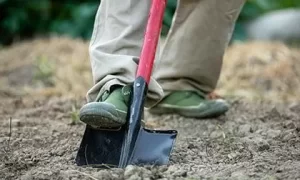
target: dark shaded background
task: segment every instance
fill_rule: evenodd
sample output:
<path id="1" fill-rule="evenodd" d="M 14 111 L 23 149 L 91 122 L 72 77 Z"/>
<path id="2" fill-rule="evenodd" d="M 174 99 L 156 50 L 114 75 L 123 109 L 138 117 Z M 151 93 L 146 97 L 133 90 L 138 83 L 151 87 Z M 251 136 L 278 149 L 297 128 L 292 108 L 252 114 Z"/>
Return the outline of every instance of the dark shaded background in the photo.
<path id="1" fill-rule="evenodd" d="M 78 37 L 86 39 L 89 39 L 91 35 L 93 27 L 94 19 L 100 0 L 31 0 L 0 0 L 0 45 L 9 45 L 13 42 L 38 36 L 48 36 L 53 34 L 66 35 L 73 37 Z M 283 9 L 293 7 L 300 7 L 300 0 L 248 0 L 242 11 L 235 28 L 233 39 L 243 40 L 247 39 L 243 28 L 245 23 L 248 21 L 273 10 Z M 176 0 L 168 0 L 167 8 L 164 17 L 164 25 L 162 35 L 164 35 L 168 32 L 176 6 Z"/>

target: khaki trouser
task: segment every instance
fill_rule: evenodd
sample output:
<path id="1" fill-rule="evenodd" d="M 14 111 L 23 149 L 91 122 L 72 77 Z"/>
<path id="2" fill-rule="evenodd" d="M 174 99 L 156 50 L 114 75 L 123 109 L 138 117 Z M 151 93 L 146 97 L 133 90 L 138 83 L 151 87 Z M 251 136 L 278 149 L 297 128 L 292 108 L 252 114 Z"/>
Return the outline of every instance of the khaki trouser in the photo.
<path id="1" fill-rule="evenodd" d="M 149 89 L 149 93 L 146 106 L 150 107 L 156 103 L 173 90 L 186 90 L 210 92 L 213 91 L 219 78 L 224 52 L 228 44 L 232 34 L 235 22 L 246 0 L 180 0 L 178 4 L 171 28 L 166 40 L 165 45 L 161 53 L 157 51 L 153 72 L 153 76 L 150 82 Z M 137 68 L 137 64 L 133 61 L 133 57 L 139 57 L 151 2 L 151 0 L 102 0 L 96 16 L 92 38 L 90 44 L 90 54 L 94 86 L 87 92 L 87 98 L 88 102 L 97 101 L 102 93 L 110 88 L 114 84 L 125 85 L 133 82 Z"/>

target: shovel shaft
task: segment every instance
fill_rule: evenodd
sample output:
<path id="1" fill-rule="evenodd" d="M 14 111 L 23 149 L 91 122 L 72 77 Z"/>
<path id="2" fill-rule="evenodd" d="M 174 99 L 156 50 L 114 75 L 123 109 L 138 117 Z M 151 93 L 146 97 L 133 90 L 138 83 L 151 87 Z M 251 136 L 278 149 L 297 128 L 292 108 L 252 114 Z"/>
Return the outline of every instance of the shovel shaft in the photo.
<path id="1" fill-rule="evenodd" d="M 138 69 L 136 76 L 137 77 L 143 77 L 148 85 L 149 83 L 153 67 L 158 41 L 160 35 L 163 19 L 166 4 L 166 0 L 152 0 L 152 4 L 150 10 L 149 16 L 145 32 L 144 41 L 142 48 Z"/>
<path id="2" fill-rule="evenodd" d="M 124 137 L 122 153 L 121 152 L 119 167 L 124 168 L 129 164 L 132 158 L 132 155 L 135 148 L 137 139 L 139 135 L 139 133 L 142 127 L 141 126 L 141 121 L 143 114 L 143 110 L 145 99 L 146 94 L 148 89 L 147 84 L 143 77 L 138 77 L 135 81 L 133 85 L 133 89 L 130 108 L 129 109 L 129 119 L 127 132 Z"/>
<path id="3" fill-rule="evenodd" d="M 141 129 L 141 120 L 143 112 L 145 98 L 146 96 L 151 75 L 156 52 L 157 45 L 160 34 L 164 12 L 166 4 L 166 0 L 152 0 L 150 11 L 145 32 L 144 41 L 142 48 L 141 54 L 135 81 L 133 85 L 133 91 L 131 97 L 131 102 L 128 115 L 129 120 L 128 124 L 128 128 L 123 141 L 122 149 L 120 158 L 119 167 L 123 168 L 130 164 L 133 157 L 133 153 L 136 146 L 136 142 L 140 133 Z"/>

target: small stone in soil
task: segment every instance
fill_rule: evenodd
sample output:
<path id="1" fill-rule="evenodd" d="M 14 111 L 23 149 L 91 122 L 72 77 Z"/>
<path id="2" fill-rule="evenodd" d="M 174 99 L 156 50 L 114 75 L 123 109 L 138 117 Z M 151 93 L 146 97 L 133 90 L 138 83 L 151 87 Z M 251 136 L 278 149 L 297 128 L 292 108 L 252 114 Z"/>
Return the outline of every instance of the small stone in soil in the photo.
<path id="1" fill-rule="evenodd" d="M 262 151 L 269 150 L 270 149 L 270 145 L 267 143 L 261 143 L 260 145 L 259 143 L 258 151 Z"/>
<path id="2" fill-rule="evenodd" d="M 240 134 L 245 135 L 249 133 L 250 131 L 251 133 L 251 125 L 247 124 L 243 125 L 242 124 L 239 128 L 239 132 Z"/>
<path id="3" fill-rule="evenodd" d="M 190 143 L 187 148 L 189 149 L 193 149 L 197 147 L 198 146 L 193 145 L 195 144 Z"/>
<path id="4" fill-rule="evenodd" d="M 231 153 L 229 154 L 228 155 L 229 160 L 230 159 L 233 159 L 238 156 L 237 155 L 236 153 Z"/>
<path id="5" fill-rule="evenodd" d="M 181 177 L 186 177 L 187 175 L 187 171 L 183 170 L 179 170 L 177 171 L 172 175 L 176 176 Z"/>
<path id="6" fill-rule="evenodd" d="M 287 122 L 287 124 L 286 122 L 284 126 L 289 129 L 295 129 L 296 127 L 296 125 L 292 122 Z"/>
<path id="7" fill-rule="evenodd" d="M 267 131 L 267 136 L 271 138 L 275 138 L 279 136 L 281 132 L 281 130 L 273 130 L 271 129 Z"/>
<path id="8" fill-rule="evenodd" d="M 291 132 L 287 134 L 282 138 L 284 139 L 282 140 L 287 141 L 293 138 L 294 136 L 292 132 Z"/>
<path id="9" fill-rule="evenodd" d="M 249 178 L 246 174 L 245 176 L 245 172 L 243 171 L 235 171 L 237 172 L 232 172 L 231 177 L 238 179 L 248 179 Z"/>

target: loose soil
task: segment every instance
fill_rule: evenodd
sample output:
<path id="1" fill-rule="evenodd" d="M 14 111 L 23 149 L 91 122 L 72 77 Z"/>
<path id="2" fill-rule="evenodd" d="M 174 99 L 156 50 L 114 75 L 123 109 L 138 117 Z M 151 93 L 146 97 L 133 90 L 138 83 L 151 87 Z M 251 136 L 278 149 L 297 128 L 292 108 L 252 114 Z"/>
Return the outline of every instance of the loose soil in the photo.
<path id="1" fill-rule="evenodd" d="M 148 114 L 146 116 L 152 127 L 158 127 L 166 129 L 176 129 L 180 132 L 175 148 L 172 154 L 170 165 L 159 167 L 140 167 L 130 166 L 125 169 L 112 169 L 106 170 L 77 167 L 74 161 L 76 154 L 85 126 L 81 123 L 71 120 L 72 106 L 80 107 L 84 102 L 83 98 L 78 100 L 59 97 L 41 100 L 27 99 L 10 99 L 1 101 L 1 112 L 0 135 L 1 148 L 0 161 L 0 179 L 20 179 L 24 180 L 39 179 L 170 179 L 209 179 L 213 178 L 230 179 L 300 179 L 300 105 L 294 105 L 290 107 L 283 107 L 262 103 L 250 104 L 239 100 L 231 101 L 231 110 L 224 116 L 214 119 L 199 120 L 180 117 L 176 115 L 155 116 Z"/>
<path id="2" fill-rule="evenodd" d="M 229 60 L 225 60 L 225 64 L 219 87 L 231 105 L 230 111 L 223 116 L 213 119 L 193 119 L 172 115 L 157 116 L 146 113 L 146 119 L 149 127 L 163 129 L 175 129 L 180 132 L 169 165 L 157 167 L 143 167 L 129 166 L 125 169 L 101 169 L 78 167 L 74 161 L 84 131 L 85 125 L 78 121 L 78 110 L 85 102 L 84 94 L 91 83 L 90 71 L 86 52 L 82 47 L 87 48 L 85 42 L 58 38 L 47 40 L 29 42 L 6 49 L 0 50 L 0 179 L 18 179 L 22 180 L 43 179 L 67 180 L 124 179 L 269 179 L 300 179 L 300 110 L 299 95 L 295 93 L 299 86 L 293 86 L 288 82 L 296 83 L 297 79 L 285 78 L 297 75 L 298 70 L 290 68 L 300 66 L 298 52 L 287 49 L 284 45 L 267 45 L 265 49 L 278 46 L 284 52 L 271 57 L 283 57 L 279 61 L 259 63 L 263 58 L 252 50 L 253 56 L 246 56 L 247 45 L 233 47 L 227 55 L 234 59 L 231 66 Z M 272 79 L 272 72 L 278 72 L 276 62 L 284 62 L 287 56 L 293 58 L 294 66 L 287 64 L 281 73 L 282 80 Z M 264 67 L 269 68 L 270 75 L 262 76 L 259 70 L 250 75 L 250 71 L 242 71 L 241 68 L 251 69 L 252 65 L 246 64 L 252 60 Z M 241 93 L 232 94 L 228 97 L 225 92 L 251 92 L 250 88 L 258 90 L 259 98 Z M 272 84 L 266 88 L 266 83 L 257 83 L 260 76 L 266 78 Z M 287 84 L 291 85 L 293 93 L 283 91 Z M 229 79 L 230 73 L 239 72 L 236 77 Z M 250 46 L 262 48 L 262 45 L 254 44 Z M 272 93 L 264 99 L 264 94 Z M 277 48 L 270 48 L 273 53 Z M 57 68 L 51 70 L 52 64 Z M 240 82 L 234 86 L 233 81 Z M 61 67 L 65 67 L 66 74 Z M 67 67 L 68 62 L 73 62 Z M 236 87 L 235 91 L 231 90 Z"/>

